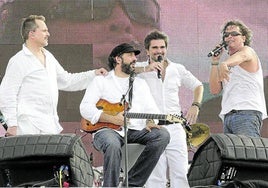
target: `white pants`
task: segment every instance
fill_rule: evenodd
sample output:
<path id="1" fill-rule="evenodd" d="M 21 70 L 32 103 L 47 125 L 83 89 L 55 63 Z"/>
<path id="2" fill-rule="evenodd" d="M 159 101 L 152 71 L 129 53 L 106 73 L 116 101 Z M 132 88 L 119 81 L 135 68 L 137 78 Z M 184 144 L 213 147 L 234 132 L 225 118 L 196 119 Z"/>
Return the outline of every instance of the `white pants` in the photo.
<path id="1" fill-rule="evenodd" d="M 166 127 L 170 134 L 171 139 L 164 152 L 161 156 L 157 164 L 146 183 L 146 188 L 153 188 L 157 187 L 161 188 L 165 188 L 167 183 L 168 178 L 167 175 L 169 175 L 170 183 L 170 188 L 189 188 L 187 177 L 188 167 L 188 153 L 186 139 L 186 134 L 184 128 L 179 124 L 172 124 L 166 126 Z"/>

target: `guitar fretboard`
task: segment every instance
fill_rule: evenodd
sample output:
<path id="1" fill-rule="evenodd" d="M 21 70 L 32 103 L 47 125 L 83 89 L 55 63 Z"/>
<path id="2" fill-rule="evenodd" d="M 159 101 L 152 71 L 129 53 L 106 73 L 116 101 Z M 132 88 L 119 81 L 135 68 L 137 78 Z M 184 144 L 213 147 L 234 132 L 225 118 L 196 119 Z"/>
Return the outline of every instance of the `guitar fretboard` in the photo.
<path id="1" fill-rule="evenodd" d="M 140 119 L 153 119 L 166 120 L 167 116 L 168 115 L 162 114 L 149 114 L 133 113 L 127 113 L 126 116 L 127 118 Z"/>

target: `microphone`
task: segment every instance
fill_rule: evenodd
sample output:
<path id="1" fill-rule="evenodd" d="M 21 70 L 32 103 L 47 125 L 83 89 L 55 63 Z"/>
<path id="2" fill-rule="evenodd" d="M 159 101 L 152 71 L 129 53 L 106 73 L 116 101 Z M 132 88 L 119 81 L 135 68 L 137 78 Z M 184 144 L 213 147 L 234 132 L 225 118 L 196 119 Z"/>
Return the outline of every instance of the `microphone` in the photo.
<path id="1" fill-rule="evenodd" d="M 212 56 L 217 57 L 220 53 L 221 50 L 224 46 L 224 48 L 228 45 L 224 42 L 220 44 L 221 45 L 217 47 L 210 52 L 209 53 L 207 56 L 210 57 Z"/>
<path id="2" fill-rule="evenodd" d="M 161 63 L 161 62 L 163 59 L 163 58 L 160 54 L 157 59 L 157 61 Z M 162 76 L 161 75 L 160 70 L 157 70 L 157 75 L 160 80 Z"/>
<path id="3" fill-rule="evenodd" d="M 129 95 L 129 100 L 132 100 L 132 93 L 133 83 L 135 79 L 136 73 L 133 71 L 131 71 L 129 78 L 129 87 L 126 93 L 127 94 L 122 95 L 122 97 L 119 103 L 120 107 L 121 106 L 124 104 L 125 100 L 125 97 L 128 93 Z"/>
<path id="4" fill-rule="evenodd" d="M 6 131 L 8 128 L 8 127 L 4 118 L 3 114 L 2 114 L 0 110 L 0 122 Z"/>
<path id="5" fill-rule="evenodd" d="M 130 73 L 129 81 L 132 82 L 135 80 L 136 73 L 133 71 Z"/>

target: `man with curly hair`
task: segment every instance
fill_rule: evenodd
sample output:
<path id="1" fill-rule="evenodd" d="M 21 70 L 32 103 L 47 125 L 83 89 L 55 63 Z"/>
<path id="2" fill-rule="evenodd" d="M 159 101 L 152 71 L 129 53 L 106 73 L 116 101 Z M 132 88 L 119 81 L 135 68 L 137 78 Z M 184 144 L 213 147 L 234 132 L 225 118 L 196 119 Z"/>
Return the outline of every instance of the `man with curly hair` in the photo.
<path id="1" fill-rule="evenodd" d="M 217 94 L 223 91 L 221 104 L 222 108 L 219 116 L 220 116 L 223 121 L 223 125 L 224 133 L 239 134 L 255 137 L 261 136 L 260 131 L 264 120 L 267 116 L 266 104 L 264 94 L 263 73 L 261 63 L 254 49 L 250 47 L 252 32 L 241 20 L 229 20 L 224 26 L 222 30 L 222 42 L 226 47 L 228 53 L 228 57 L 220 63 L 219 62 L 224 50 L 222 49 L 220 54 L 212 56 L 212 60 L 209 80 L 210 92 L 213 94 Z"/>

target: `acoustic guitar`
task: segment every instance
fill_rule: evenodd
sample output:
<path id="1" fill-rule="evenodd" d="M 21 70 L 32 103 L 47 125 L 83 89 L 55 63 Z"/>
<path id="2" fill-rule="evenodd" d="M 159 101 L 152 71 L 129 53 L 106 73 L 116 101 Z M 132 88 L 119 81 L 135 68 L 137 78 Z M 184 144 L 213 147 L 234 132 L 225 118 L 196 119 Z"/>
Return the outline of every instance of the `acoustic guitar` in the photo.
<path id="1" fill-rule="evenodd" d="M 127 118 L 140 119 L 156 119 L 168 121 L 174 123 L 179 123 L 185 126 L 187 124 L 187 120 L 181 116 L 177 115 L 173 115 L 169 114 L 170 115 L 160 114 L 153 114 L 135 113 L 131 113 L 127 112 L 128 113 L 124 114 Z M 93 124 L 89 121 L 83 118 L 81 120 L 81 129 L 86 132 L 93 133 L 103 128 L 109 128 L 117 130 L 119 130 L 122 126 L 105 122 L 99 122 L 95 124 Z M 114 116 L 118 113 L 123 111 L 124 110 L 124 106 L 120 103 L 110 103 L 104 99 L 100 99 L 97 103 L 96 106 L 98 109 L 102 109 L 103 111 L 104 112 L 110 115 L 114 115 Z"/>

